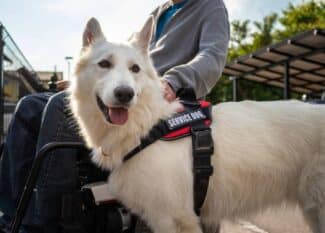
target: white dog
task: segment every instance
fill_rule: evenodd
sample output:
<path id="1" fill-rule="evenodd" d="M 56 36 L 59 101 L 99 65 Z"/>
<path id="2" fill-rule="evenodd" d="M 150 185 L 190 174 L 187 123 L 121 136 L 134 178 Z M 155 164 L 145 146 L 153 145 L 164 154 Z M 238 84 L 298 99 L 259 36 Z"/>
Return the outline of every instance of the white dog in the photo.
<path id="1" fill-rule="evenodd" d="M 111 192 L 126 206 L 145 220 L 155 233 L 202 233 L 200 221 L 206 232 L 213 232 L 216 225 L 224 218 L 233 218 L 257 211 L 285 202 L 299 204 L 306 218 L 315 233 L 325 233 L 325 107 L 301 103 L 297 101 L 260 103 L 248 101 L 237 103 L 222 103 L 213 108 L 213 120 L 212 128 L 215 150 L 212 160 L 214 171 L 210 181 L 207 197 L 202 208 L 201 219 L 196 216 L 193 207 L 193 183 L 191 141 L 190 137 L 170 142 L 158 141 L 145 149 L 126 163 L 122 162 L 123 156 L 137 145 L 142 137 L 146 136 L 153 125 L 176 112 L 180 105 L 177 101 L 170 103 L 164 100 L 161 83 L 154 69 L 148 54 L 148 46 L 152 33 L 153 19 L 148 20 L 142 30 L 138 33 L 126 44 L 119 44 L 107 42 L 96 19 L 91 19 L 86 26 L 83 38 L 83 48 L 75 70 L 75 78 L 70 88 L 72 111 L 80 126 L 81 131 L 89 147 L 94 149 L 93 160 L 102 167 L 112 171 L 108 185 Z"/>

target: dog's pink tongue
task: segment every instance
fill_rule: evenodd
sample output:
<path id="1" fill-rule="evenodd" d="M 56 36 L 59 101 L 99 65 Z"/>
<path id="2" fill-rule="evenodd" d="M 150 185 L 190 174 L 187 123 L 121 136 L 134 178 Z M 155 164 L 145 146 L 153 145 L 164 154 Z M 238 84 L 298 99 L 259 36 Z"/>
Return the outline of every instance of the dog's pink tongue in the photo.
<path id="1" fill-rule="evenodd" d="M 125 124 L 125 123 L 128 119 L 128 110 L 124 108 L 110 108 L 109 111 L 109 115 L 110 119 L 113 124 L 121 125 Z"/>

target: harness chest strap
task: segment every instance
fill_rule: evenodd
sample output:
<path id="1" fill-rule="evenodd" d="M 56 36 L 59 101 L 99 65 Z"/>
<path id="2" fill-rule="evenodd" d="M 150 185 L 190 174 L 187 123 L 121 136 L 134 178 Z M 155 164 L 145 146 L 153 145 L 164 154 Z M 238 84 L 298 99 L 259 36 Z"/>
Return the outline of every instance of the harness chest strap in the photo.
<path id="1" fill-rule="evenodd" d="M 200 210 L 203 204 L 208 190 L 209 180 L 210 177 L 213 173 L 213 167 L 211 164 L 211 157 L 214 151 L 214 145 L 210 127 L 202 123 L 192 127 L 191 133 L 192 139 L 193 164 L 194 180 L 194 206 L 196 214 L 200 216 Z"/>
<path id="2" fill-rule="evenodd" d="M 192 136 L 193 173 L 194 175 L 194 204 L 197 215 L 199 215 L 201 207 L 205 199 L 208 190 L 209 178 L 213 172 L 213 168 L 211 164 L 211 156 L 213 155 L 214 145 L 211 133 L 210 125 L 212 121 L 211 107 L 210 103 L 203 101 L 192 103 L 185 103 L 184 106 L 187 111 L 178 114 L 166 120 L 162 120 L 152 128 L 147 137 L 141 139 L 141 143 L 126 155 L 123 160 L 123 163 L 130 159 L 142 150 L 159 139 L 164 140 L 175 140 L 187 136 Z"/>

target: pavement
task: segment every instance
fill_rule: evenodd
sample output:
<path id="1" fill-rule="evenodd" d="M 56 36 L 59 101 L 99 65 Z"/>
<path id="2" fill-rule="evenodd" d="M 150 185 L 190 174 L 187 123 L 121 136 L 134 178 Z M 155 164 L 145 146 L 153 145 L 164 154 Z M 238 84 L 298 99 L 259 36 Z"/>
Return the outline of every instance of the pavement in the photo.
<path id="1" fill-rule="evenodd" d="M 304 220 L 301 211 L 297 208 L 286 208 L 282 207 L 277 209 L 268 210 L 260 214 L 235 221 L 226 221 L 222 222 L 221 227 L 221 233 L 312 233 L 307 225 Z"/>
<path id="2" fill-rule="evenodd" d="M 234 221 L 223 221 L 221 225 L 221 233 L 312 233 L 309 228 L 306 224 L 304 220 L 300 210 L 297 208 L 286 208 L 282 207 L 277 209 L 268 210 L 260 214 L 242 219 Z M 2 214 L 0 211 L 0 217 Z"/>

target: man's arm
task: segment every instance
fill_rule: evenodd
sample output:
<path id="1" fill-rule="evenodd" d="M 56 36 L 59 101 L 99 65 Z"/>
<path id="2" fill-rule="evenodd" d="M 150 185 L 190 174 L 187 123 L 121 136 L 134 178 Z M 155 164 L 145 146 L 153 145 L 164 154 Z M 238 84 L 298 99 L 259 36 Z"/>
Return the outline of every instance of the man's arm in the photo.
<path id="1" fill-rule="evenodd" d="M 221 75 L 224 68 L 230 35 L 229 30 L 229 25 L 227 12 L 224 7 L 218 7 L 210 12 L 204 19 L 201 29 L 199 44 L 199 51 L 193 59 L 187 63 L 174 67 L 166 72 L 163 77 L 167 81 L 174 91 L 176 93 L 181 87 L 191 87 L 195 90 L 197 98 L 203 97 L 209 93 Z"/>

